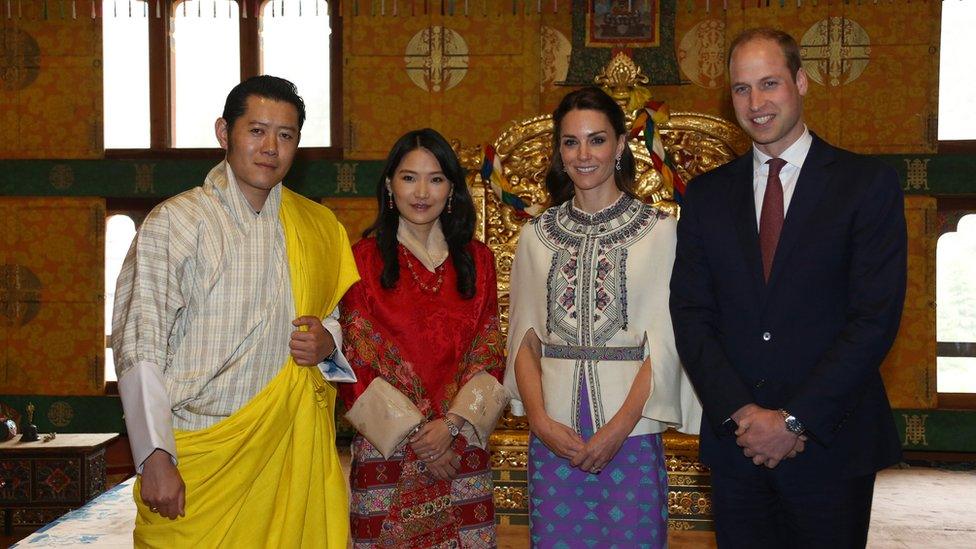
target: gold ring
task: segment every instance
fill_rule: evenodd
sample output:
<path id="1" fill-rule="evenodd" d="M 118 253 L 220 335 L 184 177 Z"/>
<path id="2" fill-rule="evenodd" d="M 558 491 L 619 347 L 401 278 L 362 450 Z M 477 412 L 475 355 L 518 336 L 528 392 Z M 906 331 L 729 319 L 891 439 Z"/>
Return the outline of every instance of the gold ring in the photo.
<path id="1" fill-rule="evenodd" d="M 156 513 L 154 512 L 158 512 L 158 507 L 150 507 L 150 511 Z"/>

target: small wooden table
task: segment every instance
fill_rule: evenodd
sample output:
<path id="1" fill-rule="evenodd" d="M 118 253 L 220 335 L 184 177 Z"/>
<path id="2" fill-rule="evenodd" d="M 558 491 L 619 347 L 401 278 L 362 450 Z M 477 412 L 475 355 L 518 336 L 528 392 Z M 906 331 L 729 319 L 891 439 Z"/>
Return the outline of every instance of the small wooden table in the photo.
<path id="1" fill-rule="evenodd" d="M 0 444 L 0 477 L 3 481 L 0 491 L 0 510 L 3 514 L 4 535 L 11 535 L 13 526 L 41 526 L 82 505 L 105 490 L 106 478 L 105 448 L 119 436 L 114 433 L 102 434 L 62 434 L 50 441 L 20 442 L 18 437 Z"/>

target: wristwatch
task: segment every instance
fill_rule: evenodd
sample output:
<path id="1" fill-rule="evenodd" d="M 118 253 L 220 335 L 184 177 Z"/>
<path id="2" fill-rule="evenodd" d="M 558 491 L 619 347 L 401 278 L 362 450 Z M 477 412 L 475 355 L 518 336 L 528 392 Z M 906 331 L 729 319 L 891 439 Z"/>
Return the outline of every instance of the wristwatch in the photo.
<path id="1" fill-rule="evenodd" d="M 449 430 L 449 434 L 453 437 L 457 437 L 460 432 L 460 428 L 446 415 L 443 420 Z"/>
<path id="2" fill-rule="evenodd" d="M 783 416 L 787 430 L 794 434 L 799 435 L 804 434 L 805 428 L 803 424 L 795 417 L 785 410 L 781 409 L 779 411 Z"/>

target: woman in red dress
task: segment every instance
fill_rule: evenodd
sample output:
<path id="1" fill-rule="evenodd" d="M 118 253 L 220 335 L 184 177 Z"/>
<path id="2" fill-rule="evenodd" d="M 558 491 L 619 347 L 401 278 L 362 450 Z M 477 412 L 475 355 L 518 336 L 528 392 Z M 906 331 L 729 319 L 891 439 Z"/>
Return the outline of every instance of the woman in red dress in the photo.
<path id="1" fill-rule="evenodd" d="M 396 142 L 388 157 L 377 192 L 379 215 L 353 250 L 362 280 L 351 288 L 340 305 L 345 342 L 343 350 L 359 381 L 339 386 L 353 424 L 359 431 L 352 444 L 351 497 L 352 534 L 355 547 L 495 547 L 494 507 L 487 441 L 509 397 L 498 381 L 504 368 L 493 254 L 484 244 L 473 240 L 475 213 L 459 161 L 447 141 L 433 129 L 411 131 Z"/>

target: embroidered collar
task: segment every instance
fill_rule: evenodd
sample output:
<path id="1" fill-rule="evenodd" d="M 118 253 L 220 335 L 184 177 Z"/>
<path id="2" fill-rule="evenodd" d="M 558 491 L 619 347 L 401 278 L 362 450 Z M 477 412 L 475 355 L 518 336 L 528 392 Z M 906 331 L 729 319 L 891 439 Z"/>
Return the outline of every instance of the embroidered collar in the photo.
<path id="1" fill-rule="evenodd" d="M 583 238 L 598 238 L 605 244 L 614 246 L 629 243 L 654 226 L 657 220 L 667 217 L 666 213 L 627 195 L 622 195 L 614 204 L 594 214 L 588 214 L 572 206 L 570 200 L 559 206 L 550 208 L 538 218 L 537 225 L 545 239 L 557 246 L 576 248 Z"/>
<path id="2" fill-rule="evenodd" d="M 612 204 L 601 210 L 592 214 L 586 212 L 576 207 L 572 199 L 563 204 L 563 208 L 571 221 L 581 225 L 587 226 L 598 225 L 615 219 L 627 211 L 633 204 L 636 200 L 632 197 L 622 192 L 620 197 Z"/>
<path id="3" fill-rule="evenodd" d="M 446 239 L 443 233 L 440 220 L 436 219 L 425 242 L 421 238 L 411 226 L 401 218 L 397 233 L 397 239 L 428 271 L 433 272 L 447 259 L 449 251 Z"/>

